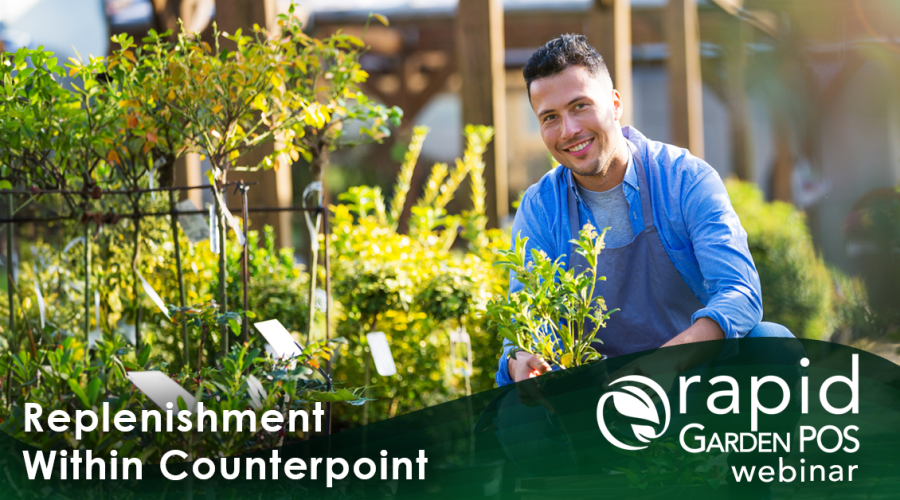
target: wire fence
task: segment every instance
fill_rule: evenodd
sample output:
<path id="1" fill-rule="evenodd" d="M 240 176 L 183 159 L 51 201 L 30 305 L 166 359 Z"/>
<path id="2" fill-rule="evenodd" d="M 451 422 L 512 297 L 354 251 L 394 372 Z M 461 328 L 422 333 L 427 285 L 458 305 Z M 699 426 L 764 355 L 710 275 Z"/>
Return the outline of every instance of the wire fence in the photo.
<path id="1" fill-rule="evenodd" d="M 176 205 L 177 193 L 192 190 L 208 190 L 212 192 L 217 220 L 219 264 L 219 300 L 220 314 L 228 313 L 228 302 L 225 284 L 226 274 L 225 244 L 227 231 L 225 213 L 239 213 L 242 220 L 241 293 L 243 312 L 248 311 L 249 213 L 303 212 L 321 217 L 323 234 L 327 235 L 329 230 L 329 213 L 320 203 L 314 206 L 249 207 L 247 192 L 257 182 L 249 183 L 238 181 L 221 185 L 183 186 L 101 191 L 100 195 L 140 195 L 159 192 L 169 193 L 169 211 L 118 213 L 117 218 L 138 220 L 155 217 L 170 217 L 171 236 L 173 240 L 175 263 L 179 292 L 179 306 L 184 309 L 187 305 L 181 253 L 178 218 L 183 215 L 211 215 L 208 210 L 179 210 Z M 85 303 L 85 343 L 90 330 L 91 284 L 91 244 L 90 227 L 92 220 L 98 226 L 105 223 L 98 218 L 79 216 L 74 214 L 47 216 L 38 215 L 15 217 L 15 195 L 29 195 L 35 199 L 43 195 L 63 194 L 82 196 L 86 199 L 99 197 L 90 191 L 26 189 L 7 189 L 0 192 L 8 195 L 8 216 L 0 219 L 0 224 L 6 224 L 6 263 L 9 312 L 8 322 L 11 333 L 15 331 L 16 321 L 14 302 L 16 291 L 12 259 L 14 248 L 13 240 L 16 224 L 43 223 L 79 220 L 84 225 Z M 240 207 L 220 207 L 216 190 L 222 191 L 233 186 L 242 203 Z M 322 254 L 326 297 L 331 298 L 331 275 L 328 237 L 325 236 Z M 325 341 L 331 340 L 331 300 L 325 300 Z M 182 322 L 182 338 L 184 345 L 184 361 L 190 359 L 189 336 L 186 322 Z M 330 356 L 323 370 L 319 370 L 326 380 L 328 391 L 332 390 L 331 361 Z M 242 314 L 241 343 L 249 340 L 249 322 L 246 314 Z M 227 325 L 221 325 L 223 353 L 228 353 L 230 332 Z M 332 402 L 326 404 L 326 435 L 331 433 Z M 140 314 L 135 319 L 135 349 L 140 350 Z M 310 232 L 310 240 L 315 242 L 318 225 L 307 224 Z M 309 298 L 314 296 L 315 279 L 310 279 Z M 29 327 L 28 334 L 32 349 L 36 350 L 33 336 Z M 313 317 L 315 304 L 311 299 L 309 315 Z M 307 340 L 311 339 L 311 331 L 307 331 Z M 312 260 L 318 260 L 314 253 Z"/>

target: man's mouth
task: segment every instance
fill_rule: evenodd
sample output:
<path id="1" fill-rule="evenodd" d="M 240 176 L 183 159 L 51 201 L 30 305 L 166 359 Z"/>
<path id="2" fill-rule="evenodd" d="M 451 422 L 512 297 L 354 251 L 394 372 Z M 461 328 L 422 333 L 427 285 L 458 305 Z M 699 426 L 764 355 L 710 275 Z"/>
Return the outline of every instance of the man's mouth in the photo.
<path id="1" fill-rule="evenodd" d="M 594 138 L 590 138 L 592 139 L 585 140 L 575 144 L 572 146 L 563 150 L 574 156 L 581 156 L 585 154 L 593 142 Z"/>

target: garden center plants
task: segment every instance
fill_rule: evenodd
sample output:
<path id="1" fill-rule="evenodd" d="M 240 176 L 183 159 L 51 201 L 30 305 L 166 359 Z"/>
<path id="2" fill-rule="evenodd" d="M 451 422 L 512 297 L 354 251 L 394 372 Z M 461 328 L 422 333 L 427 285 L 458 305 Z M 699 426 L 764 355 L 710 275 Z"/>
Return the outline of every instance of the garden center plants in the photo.
<path id="1" fill-rule="evenodd" d="M 587 260 L 588 266 L 585 272 L 577 274 L 575 269 L 564 270 L 561 259 L 552 260 L 541 250 L 527 248 L 528 239 L 517 235 L 514 247 L 510 250 L 502 252 L 504 258 L 498 261 L 499 266 L 512 272 L 523 286 L 521 291 L 490 303 L 488 312 L 492 325 L 496 326 L 500 336 L 510 341 L 520 350 L 537 356 L 562 368 L 570 368 L 601 359 L 601 354 L 591 345 L 603 343 L 595 335 L 616 310 L 608 311 L 602 297 L 594 295 L 597 280 L 606 280 L 596 273 L 606 230 L 599 234 L 589 222 L 583 228 L 574 242 L 576 247 L 575 251 Z"/>
<path id="2" fill-rule="evenodd" d="M 408 190 L 426 129 L 416 128 L 389 203 L 385 201 L 379 189 L 363 186 L 352 188 L 339 198 L 346 203 L 330 207 L 333 212 L 331 239 L 335 300 L 339 305 L 337 331 L 349 341 L 336 360 L 336 381 L 349 383 L 364 379 L 373 400 L 367 413 L 369 420 L 378 420 L 453 399 L 465 394 L 464 380 L 452 373 L 449 332 L 462 325 L 472 338 L 474 359 L 473 392 L 493 387 L 493 374 L 500 343 L 482 317 L 489 298 L 505 289 L 506 274 L 492 266 L 498 249 L 508 247 L 508 234 L 500 230 L 485 230 L 483 165 L 481 158 L 492 132 L 488 127 L 466 127 L 466 151 L 452 168 L 438 163 L 432 169 L 421 194 L 411 208 L 408 234 L 399 233 L 398 224 L 406 198 L 418 195 Z M 365 379 L 368 352 L 364 334 L 378 330 L 386 333 L 399 372 L 388 379 L 374 374 Z M 447 214 L 446 206 L 468 177 L 473 208 L 458 214 Z M 363 412 L 356 408 L 344 407 L 336 410 L 338 417 L 352 424 L 363 421 Z"/>
<path id="3" fill-rule="evenodd" d="M 313 342 L 289 369 L 265 356 L 256 336 L 238 346 L 228 340 L 239 332 L 242 319 L 260 314 L 281 319 L 295 332 L 320 319 L 310 314 L 303 298 L 311 280 L 294 262 L 292 250 L 275 251 L 270 231 L 263 244 L 243 245 L 246 229 L 226 209 L 227 172 L 285 167 L 302 156 L 308 159 L 348 143 L 381 140 L 402 113 L 369 100 L 357 88 L 367 77 L 357 61 L 365 49 L 360 39 L 341 33 L 320 41 L 304 33 L 295 15 L 278 16 L 279 35 L 272 36 L 256 26 L 253 35 L 215 33 L 210 42 L 183 31 L 173 40 L 168 33 L 151 32 L 138 44 L 126 34 L 112 37 L 117 46 L 109 57 L 74 58 L 65 68 L 43 48 L 0 55 L 0 173 L 9 215 L 26 215 L 40 223 L 30 245 L 19 239 L 17 270 L 8 265 L 8 292 L 1 306 L 9 320 L 2 325 L 2 418 L 7 429 L 15 431 L 23 402 L 54 395 L 54 403 L 67 411 L 112 398 L 119 404 L 150 404 L 123 378 L 125 369 L 165 369 L 190 391 L 200 390 L 220 403 L 257 409 L 277 404 L 303 405 L 312 401 L 363 402 L 347 387 L 333 388 L 318 362 L 330 358 L 336 340 Z M 214 198 L 217 253 L 206 243 L 190 243 L 174 221 L 162 218 L 178 200 L 159 189 L 172 187 L 175 160 L 188 153 L 200 154 L 210 160 L 210 190 Z M 248 283 L 248 310 L 238 307 L 240 260 L 259 278 Z M 254 449 L 258 441 L 235 435 L 232 441 L 218 443 L 214 453 L 233 453 Z M 343 133 L 343 122 L 350 120 L 362 124 L 358 139 Z M 248 154 L 267 145 L 272 149 L 259 163 L 250 163 Z M 244 397 L 248 386 L 261 386 L 269 397 Z M 7 256 L 14 255 L 12 224 L 7 225 Z M 122 453 L 150 453 L 146 442 Z M 240 245 L 226 239 L 226 227 L 233 232 Z M 247 382 L 253 377 L 266 377 L 264 384 Z M 52 364 L 65 357 L 65 370 Z M 173 287 L 183 277 L 187 287 Z"/>

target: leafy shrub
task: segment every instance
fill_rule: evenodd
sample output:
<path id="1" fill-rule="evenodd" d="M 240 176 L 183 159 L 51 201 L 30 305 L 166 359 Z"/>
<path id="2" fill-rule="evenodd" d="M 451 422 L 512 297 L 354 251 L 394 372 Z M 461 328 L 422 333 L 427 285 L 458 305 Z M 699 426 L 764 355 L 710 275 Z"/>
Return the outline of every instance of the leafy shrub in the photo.
<path id="1" fill-rule="evenodd" d="M 111 412 L 130 410 L 140 417 L 142 409 L 159 409 L 130 383 L 126 376 L 126 370 L 166 369 L 165 363 L 155 367 L 150 358 L 150 345 L 136 353 L 117 336 L 109 336 L 99 341 L 93 356 L 88 356 L 84 344 L 71 336 L 58 345 L 39 350 L 35 356 L 26 349 L 17 354 L 5 353 L 0 359 L 0 369 L 11 374 L 5 388 L 12 395 L 11 410 L 3 405 L 4 418 L 0 429 L 18 439 L 44 449 L 89 449 L 99 456 L 109 457 L 112 450 L 116 450 L 119 457 L 137 457 L 146 462 L 157 462 L 164 452 L 171 449 L 190 450 L 194 458 L 226 456 L 238 453 L 275 447 L 284 439 L 295 440 L 301 437 L 268 432 L 230 431 L 177 433 L 148 431 L 124 433 L 113 427 L 109 432 L 92 431 L 75 439 L 73 427 L 67 432 L 24 432 L 24 402 L 38 403 L 46 415 L 55 410 L 66 411 L 74 422 L 75 410 L 102 408 L 104 403 L 109 403 Z M 325 344 L 309 346 L 296 367 L 260 354 L 260 350 L 236 346 L 222 359 L 221 367 L 206 366 L 198 372 L 181 371 L 172 378 L 221 417 L 224 410 L 253 410 L 258 418 L 267 410 L 309 409 L 312 402 L 346 402 L 357 405 L 363 402 L 355 393 L 344 389 L 329 394 L 325 381 L 312 376 L 315 357 L 331 350 Z"/>
<path id="2" fill-rule="evenodd" d="M 762 288 L 764 320 L 782 324 L 799 337 L 821 339 L 830 334 L 837 325 L 834 303 L 833 277 L 828 267 L 814 248 L 803 214 L 789 204 L 778 201 L 767 203 L 759 189 L 751 184 L 731 179 L 725 182 L 732 203 L 748 236 L 748 244 L 759 274 Z"/>
<path id="3" fill-rule="evenodd" d="M 509 240 L 505 232 L 485 229 L 483 167 L 481 156 L 491 136 L 490 128 L 466 127 L 467 146 L 465 156 L 451 169 L 441 163 L 434 166 L 422 194 L 411 209 L 408 235 L 397 232 L 398 222 L 409 191 L 409 183 L 426 130 L 417 128 L 403 164 L 390 204 L 386 203 L 379 189 L 364 186 L 353 188 L 339 198 L 346 204 L 330 207 L 333 212 L 331 242 L 335 301 L 340 304 L 337 331 L 349 340 L 336 362 L 336 381 L 367 385 L 374 400 L 368 407 L 369 420 L 379 420 L 465 395 L 463 380 L 451 372 L 449 331 L 464 325 L 473 342 L 472 391 L 492 388 L 500 342 L 481 316 L 494 293 L 505 293 L 507 274 L 493 267 L 495 249 L 508 248 Z M 364 335 L 371 331 L 385 331 L 398 369 L 398 374 L 386 380 L 372 371 Z M 453 216 L 445 208 L 467 176 L 472 190 L 472 209 Z M 362 422 L 362 410 L 345 407 L 335 414 L 349 424 Z M 469 243 L 466 251 L 452 249 L 460 233 Z"/>

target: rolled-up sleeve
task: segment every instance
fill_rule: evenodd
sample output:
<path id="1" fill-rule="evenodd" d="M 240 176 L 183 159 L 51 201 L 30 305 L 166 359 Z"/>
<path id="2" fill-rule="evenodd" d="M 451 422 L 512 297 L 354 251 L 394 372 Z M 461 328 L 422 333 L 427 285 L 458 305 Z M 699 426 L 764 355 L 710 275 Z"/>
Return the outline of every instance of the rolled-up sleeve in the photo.
<path id="1" fill-rule="evenodd" d="M 495 375 L 495 380 L 498 386 L 498 387 L 510 384 L 514 382 L 509 372 L 508 365 L 508 358 L 510 354 L 515 347 L 508 339 L 504 339 L 502 353 L 500 357 L 498 369 Z"/>
<path id="2" fill-rule="evenodd" d="M 716 321 L 725 333 L 726 338 L 737 338 L 746 335 L 763 317 L 760 280 L 749 250 L 746 234 L 732 206 L 725 187 L 717 173 L 710 168 L 701 171 L 687 189 L 682 198 L 682 206 L 686 226 L 704 281 L 703 285 L 709 295 L 709 300 L 705 307 L 695 312 L 692 317 L 692 323 L 703 316 Z"/>

